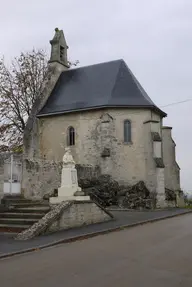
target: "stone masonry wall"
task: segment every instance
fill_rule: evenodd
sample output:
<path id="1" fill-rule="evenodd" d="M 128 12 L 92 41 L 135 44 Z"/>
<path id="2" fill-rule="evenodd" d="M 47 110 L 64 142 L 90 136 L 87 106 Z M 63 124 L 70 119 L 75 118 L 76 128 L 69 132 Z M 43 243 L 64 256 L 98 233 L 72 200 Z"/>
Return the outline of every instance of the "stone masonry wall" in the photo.
<path id="1" fill-rule="evenodd" d="M 152 139 L 152 132 L 156 132 L 160 134 L 161 135 L 161 117 L 153 112 L 151 114 L 151 120 L 144 122 L 143 127 L 143 128 L 145 135 L 144 139 L 145 143 L 145 171 L 146 185 L 149 190 L 153 192 L 157 192 L 157 170 L 155 162 L 154 157 L 156 153 L 154 142 Z"/>
<path id="2" fill-rule="evenodd" d="M 71 147 L 72 154 L 76 163 L 83 164 L 91 164 L 94 166 L 100 166 L 103 174 L 104 173 L 110 174 L 115 179 L 122 183 L 134 184 L 141 180 L 146 180 L 146 153 L 145 138 L 150 136 L 144 132 L 143 122 L 151 119 L 152 115 L 151 111 L 147 109 L 108 109 L 104 110 L 87 111 L 79 113 L 67 114 L 61 116 L 42 118 L 39 119 L 39 144 L 41 157 L 44 157 L 49 160 L 60 161 L 63 156 L 63 151 L 66 146 L 67 140 L 67 130 L 69 126 L 75 127 L 76 145 Z M 124 144 L 124 120 L 128 119 L 131 121 L 132 129 L 132 143 L 128 144 Z M 105 147 L 110 149 L 110 157 L 104 157 L 101 156 Z M 107 134 L 107 129 L 111 132 Z M 151 134 L 149 140 L 151 140 Z"/>
<path id="3" fill-rule="evenodd" d="M 159 117 L 161 116 L 153 115 L 151 121 L 148 121 L 144 123 L 144 127 L 146 135 L 150 133 L 151 135 L 152 141 L 150 140 L 150 136 L 149 136 L 145 138 L 146 150 L 146 185 L 150 191 L 156 192 L 157 206 L 160 207 L 164 207 L 165 203 L 165 188 L 164 169 L 163 164 L 160 168 L 157 164 L 155 160 L 156 158 L 161 159 L 163 159 L 162 152 L 162 119 Z M 157 134 L 159 138 L 154 138 L 154 134 Z"/>
<path id="4" fill-rule="evenodd" d="M 86 225 L 103 222 L 110 220 L 114 217 L 110 212 L 99 206 L 93 202 L 89 201 L 64 201 L 60 203 L 51 206 L 51 210 L 41 219 L 37 222 L 33 224 L 30 228 L 25 230 L 17 235 L 15 238 L 17 240 L 26 240 L 31 239 L 39 235 L 47 233 L 57 232 L 57 231 Z"/>
<path id="5" fill-rule="evenodd" d="M 171 132 L 172 128 L 170 127 L 164 127 L 162 128 L 163 146 L 163 155 L 165 167 L 165 187 L 171 190 L 180 190 L 180 170 L 177 164 L 175 156 L 175 149 L 176 145 L 172 138 Z"/>
<path id="6" fill-rule="evenodd" d="M 55 189 L 59 188 L 61 184 L 61 180 L 62 162 L 57 161 L 57 162 L 53 161 L 43 160 L 38 159 L 34 160 L 25 159 L 23 163 L 23 170 L 22 191 L 27 199 L 32 197 L 37 199 L 41 199 L 44 194 L 52 192 Z M 89 179 L 95 176 L 99 176 L 101 170 L 97 167 L 94 167 L 90 165 L 76 165 L 78 176 L 78 178 L 87 178 Z"/>
<path id="7" fill-rule="evenodd" d="M 48 233 L 71 228 L 78 227 L 91 224 L 108 221 L 112 218 L 94 203 L 92 202 L 76 202 L 63 212 L 62 216 L 48 228 L 47 233 Z"/>
<path id="8" fill-rule="evenodd" d="M 149 122 L 143 124 L 143 128 L 146 136 L 144 137 L 145 145 L 145 178 L 146 178 L 145 182 L 147 187 L 151 192 L 155 192 L 156 190 L 157 181 L 156 178 L 156 167 L 155 162 L 153 156 L 153 142 L 151 136 L 151 123 Z"/>
<path id="9" fill-rule="evenodd" d="M 42 92 L 36 100 L 32 108 L 32 110 L 29 118 L 28 119 L 24 133 L 23 142 L 24 140 L 24 152 L 26 155 L 26 157 L 39 157 L 39 148 L 38 144 L 39 144 L 38 136 L 39 132 L 38 127 L 38 119 L 36 116 L 41 109 L 44 105 L 49 97 L 58 79 L 62 72 L 66 70 L 67 68 L 59 63 L 55 62 L 56 63 L 49 63 L 48 67 L 47 76 L 45 82 L 43 83 L 43 87 Z"/>
<path id="10" fill-rule="evenodd" d="M 157 195 L 156 199 L 157 201 L 157 205 L 156 207 L 162 208 L 166 206 L 165 197 L 165 185 L 164 172 L 164 168 L 157 168 L 157 174 L 156 172 L 157 180 L 157 186 L 156 191 Z"/>

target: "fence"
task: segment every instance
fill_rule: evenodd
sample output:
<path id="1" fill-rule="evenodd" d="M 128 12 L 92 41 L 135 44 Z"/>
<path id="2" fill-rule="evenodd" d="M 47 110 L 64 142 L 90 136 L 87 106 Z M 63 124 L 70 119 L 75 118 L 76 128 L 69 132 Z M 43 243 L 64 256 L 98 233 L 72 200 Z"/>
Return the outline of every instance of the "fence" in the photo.
<path id="1" fill-rule="evenodd" d="M 4 160 L 4 180 L 3 193 L 6 194 L 11 194 L 11 195 L 15 194 L 19 194 L 21 193 L 21 189 L 22 171 L 22 166 L 21 155 L 19 155 L 11 154 L 9 157 Z"/>

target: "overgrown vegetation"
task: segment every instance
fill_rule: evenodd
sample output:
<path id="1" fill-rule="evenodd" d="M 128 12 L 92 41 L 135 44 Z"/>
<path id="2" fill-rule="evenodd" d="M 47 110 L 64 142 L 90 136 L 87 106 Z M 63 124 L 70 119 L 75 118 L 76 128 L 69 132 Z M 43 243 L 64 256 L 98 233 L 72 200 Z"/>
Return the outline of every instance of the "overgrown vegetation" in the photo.
<path id="1" fill-rule="evenodd" d="M 38 96 L 40 96 L 43 88 L 43 83 L 48 75 L 48 58 L 46 52 L 43 50 L 38 49 L 38 50 L 33 49 L 32 51 L 20 54 L 20 56 L 14 58 L 10 65 L 6 63 L 4 58 L 0 59 L 0 152 L 6 151 L 21 152 L 23 143 L 23 133 L 33 105 Z M 69 67 L 78 65 L 79 61 L 69 62 L 68 61 Z"/>
<path id="2" fill-rule="evenodd" d="M 0 144 L 0 151 L 8 151 L 6 150 L 18 151 L 22 151 L 22 144 L 23 134 L 29 114 L 30 114 L 32 106 L 34 102 L 42 90 L 43 82 L 45 80 L 47 72 L 47 57 L 45 51 L 33 49 L 31 52 L 21 53 L 19 57 L 15 57 L 11 64 L 7 66 L 3 57 L 0 61 Z"/>

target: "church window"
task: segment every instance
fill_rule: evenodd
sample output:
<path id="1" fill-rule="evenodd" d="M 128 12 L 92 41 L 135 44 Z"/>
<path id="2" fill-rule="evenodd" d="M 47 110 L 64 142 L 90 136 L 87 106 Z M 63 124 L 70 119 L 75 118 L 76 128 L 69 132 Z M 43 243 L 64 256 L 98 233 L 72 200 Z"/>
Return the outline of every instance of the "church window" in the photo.
<path id="1" fill-rule="evenodd" d="M 68 129 L 67 142 L 68 146 L 72 146 L 75 145 L 75 129 L 73 127 L 69 127 Z"/>
<path id="2" fill-rule="evenodd" d="M 131 121 L 129 120 L 125 120 L 124 123 L 124 143 L 131 143 Z"/>

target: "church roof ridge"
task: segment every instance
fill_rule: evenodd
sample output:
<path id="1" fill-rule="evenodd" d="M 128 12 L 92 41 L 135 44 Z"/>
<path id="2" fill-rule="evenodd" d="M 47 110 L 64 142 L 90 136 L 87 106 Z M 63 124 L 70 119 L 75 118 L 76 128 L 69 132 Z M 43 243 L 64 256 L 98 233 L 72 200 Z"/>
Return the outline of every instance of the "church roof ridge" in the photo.
<path id="1" fill-rule="evenodd" d="M 116 60 L 102 61 L 103 62 L 89 64 L 82 66 L 76 67 L 78 66 L 73 67 L 72 66 L 69 70 L 77 70 L 85 68 L 93 67 L 94 65 L 94 67 L 99 66 L 104 64 L 108 64 L 117 62 L 121 63 L 122 62 L 126 63 L 125 62 L 123 59 L 114 59 Z M 61 73 L 64 73 L 68 71 L 68 70 L 66 70 Z"/>

